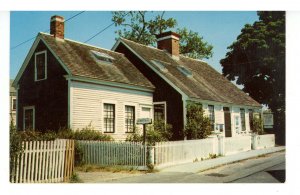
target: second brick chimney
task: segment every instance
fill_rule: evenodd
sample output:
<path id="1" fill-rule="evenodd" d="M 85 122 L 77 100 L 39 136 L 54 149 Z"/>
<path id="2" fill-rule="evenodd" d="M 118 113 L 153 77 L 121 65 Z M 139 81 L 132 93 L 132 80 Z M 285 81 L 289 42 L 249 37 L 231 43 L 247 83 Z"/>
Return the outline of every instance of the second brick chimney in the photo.
<path id="1" fill-rule="evenodd" d="M 59 38 L 64 39 L 64 18 L 61 16 L 55 15 L 51 17 L 50 24 L 50 34 L 54 36 L 55 38 Z"/>
<path id="2" fill-rule="evenodd" d="M 180 35 L 174 32 L 170 31 L 169 32 L 165 32 L 158 35 L 156 35 L 157 41 L 157 48 L 162 50 L 166 50 L 168 52 L 173 56 L 171 57 L 179 58 L 179 45 Z"/>

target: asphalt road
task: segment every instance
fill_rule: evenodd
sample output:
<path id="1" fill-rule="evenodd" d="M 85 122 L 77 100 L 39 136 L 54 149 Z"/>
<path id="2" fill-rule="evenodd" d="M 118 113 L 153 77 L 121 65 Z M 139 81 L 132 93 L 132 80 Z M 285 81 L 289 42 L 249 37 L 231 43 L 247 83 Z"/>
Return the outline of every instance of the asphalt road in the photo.
<path id="1" fill-rule="evenodd" d="M 285 152 L 278 152 L 259 157 L 246 160 L 212 169 L 202 172 L 198 173 L 180 172 L 164 172 L 144 174 L 143 175 L 126 177 L 118 179 L 114 179 L 106 182 L 113 183 L 281 183 L 285 181 Z"/>

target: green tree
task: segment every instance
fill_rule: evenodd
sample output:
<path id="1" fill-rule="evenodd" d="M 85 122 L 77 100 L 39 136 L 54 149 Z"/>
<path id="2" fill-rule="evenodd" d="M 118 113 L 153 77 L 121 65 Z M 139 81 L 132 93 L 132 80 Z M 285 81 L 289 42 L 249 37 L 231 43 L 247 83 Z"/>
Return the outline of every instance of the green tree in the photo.
<path id="1" fill-rule="evenodd" d="M 181 28 L 183 29 L 178 28 L 176 32 L 181 36 L 180 39 L 180 53 L 185 55 L 186 56 L 196 59 L 201 59 L 208 58 L 212 57 L 212 52 L 213 46 L 209 44 L 202 39 L 204 38 L 200 36 L 198 32 L 194 32 L 185 28 Z"/>
<path id="2" fill-rule="evenodd" d="M 187 119 L 187 123 L 185 127 L 185 131 L 184 132 L 187 137 L 187 139 L 203 139 L 208 137 L 212 132 L 211 123 L 208 117 L 204 115 L 204 111 L 201 104 L 198 104 L 193 102 L 189 102 L 187 105 L 187 115 L 186 113 Z"/>
<path id="3" fill-rule="evenodd" d="M 118 26 L 123 27 L 115 32 L 120 36 L 133 41 L 146 45 L 150 45 L 155 46 L 156 42 L 156 35 L 176 27 L 178 22 L 173 18 L 164 19 L 165 11 L 157 15 L 152 18 L 147 15 L 148 11 L 130 11 L 128 12 L 121 11 L 117 12 L 112 12 L 112 20 L 117 28 Z M 180 43 L 180 53 L 189 57 L 199 59 L 208 58 L 212 57 L 212 51 L 213 47 L 209 44 L 203 40 L 203 38 L 196 32 L 191 31 L 186 28 L 179 28 L 175 31 L 181 36 Z"/>
<path id="4" fill-rule="evenodd" d="M 246 24 L 235 42 L 227 48 L 230 50 L 227 53 L 225 58 L 220 61 L 223 68 L 223 75 L 230 80 L 236 80 L 237 84 L 241 84 L 244 86 L 243 91 L 247 93 L 257 101 L 268 106 L 274 114 L 274 126 L 275 132 L 285 132 L 285 12 L 258 12 L 259 20 L 252 24 Z M 284 143 L 285 134 L 277 134 L 277 138 L 281 138 L 280 143 Z"/>

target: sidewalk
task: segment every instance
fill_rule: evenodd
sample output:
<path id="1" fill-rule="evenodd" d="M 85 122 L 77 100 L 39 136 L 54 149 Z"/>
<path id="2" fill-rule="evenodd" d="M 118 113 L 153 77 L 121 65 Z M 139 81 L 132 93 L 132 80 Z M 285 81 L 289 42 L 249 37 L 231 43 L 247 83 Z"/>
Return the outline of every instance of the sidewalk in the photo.
<path id="1" fill-rule="evenodd" d="M 239 161 L 244 160 L 262 155 L 276 152 L 283 151 L 285 150 L 285 146 L 281 146 L 279 147 L 275 147 L 257 150 L 252 150 L 231 155 L 208 160 L 200 161 L 199 162 L 187 163 L 179 165 L 175 165 L 168 167 L 159 168 L 157 169 L 161 172 L 183 172 L 187 173 L 187 172 L 191 173 L 195 173 L 199 172 L 216 167 L 227 164 L 233 163 Z"/>

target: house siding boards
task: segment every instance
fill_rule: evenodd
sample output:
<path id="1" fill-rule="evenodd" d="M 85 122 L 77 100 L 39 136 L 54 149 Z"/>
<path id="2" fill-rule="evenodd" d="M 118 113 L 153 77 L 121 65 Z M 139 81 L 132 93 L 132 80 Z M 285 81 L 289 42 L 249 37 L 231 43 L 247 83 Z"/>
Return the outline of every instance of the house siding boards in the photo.
<path id="1" fill-rule="evenodd" d="M 27 66 L 19 80 L 18 85 L 19 86 L 18 93 L 18 115 L 17 119 L 18 121 L 17 126 L 19 130 L 23 129 L 23 108 L 27 106 L 35 106 L 35 128 L 42 131 L 49 130 L 57 130 L 61 128 L 67 127 L 68 109 L 68 85 L 67 81 L 63 76 L 67 74 L 56 59 L 45 45 L 45 44 L 40 41 L 35 50 L 29 61 Z M 39 81 L 34 81 L 35 75 L 35 53 L 45 50 L 47 51 L 47 79 Z"/>
<path id="2" fill-rule="evenodd" d="M 105 133 L 112 136 L 116 140 L 125 140 L 128 134 L 125 133 L 125 105 L 135 106 L 135 114 L 137 119 L 141 114 L 141 108 L 144 106 L 151 107 L 152 111 L 153 109 L 152 103 L 153 101 L 151 92 L 146 92 L 120 88 L 86 83 L 74 81 L 71 81 L 71 91 L 72 91 L 70 108 L 71 114 L 71 128 L 75 130 L 84 128 L 90 125 L 96 130 L 104 132 L 103 129 L 103 107 L 104 103 L 115 104 L 115 133 Z"/>
<path id="3" fill-rule="evenodd" d="M 183 106 L 182 95 L 166 82 L 159 76 L 140 59 L 121 43 L 116 49 L 115 51 L 122 53 L 128 58 L 130 62 L 136 66 L 137 68 L 156 88 L 153 94 L 153 102 L 160 102 L 165 101 L 167 105 L 167 122 L 173 126 L 173 135 L 172 139 L 177 140 L 183 139 L 183 135 L 182 131 L 184 127 L 183 116 Z"/>

